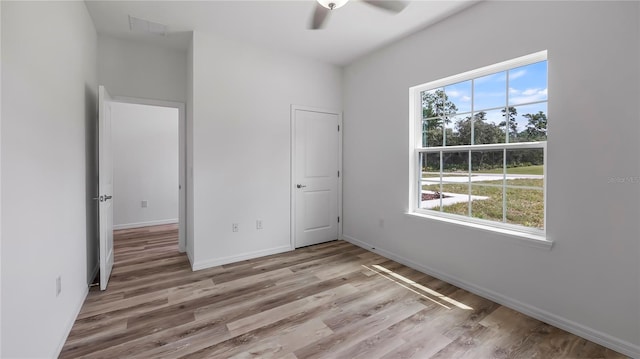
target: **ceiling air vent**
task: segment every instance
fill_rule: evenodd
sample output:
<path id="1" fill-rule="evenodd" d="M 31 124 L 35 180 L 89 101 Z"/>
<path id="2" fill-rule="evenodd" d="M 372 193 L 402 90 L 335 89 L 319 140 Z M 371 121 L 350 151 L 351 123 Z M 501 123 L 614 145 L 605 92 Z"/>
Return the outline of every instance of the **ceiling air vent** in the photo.
<path id="1" fill-rule="evenodd" d="M 131 32 L 147 33 L 164 36 L 167 34 L 167 26 L 159 23 L 152 22 L 129 15 L 129 23 Z"/>

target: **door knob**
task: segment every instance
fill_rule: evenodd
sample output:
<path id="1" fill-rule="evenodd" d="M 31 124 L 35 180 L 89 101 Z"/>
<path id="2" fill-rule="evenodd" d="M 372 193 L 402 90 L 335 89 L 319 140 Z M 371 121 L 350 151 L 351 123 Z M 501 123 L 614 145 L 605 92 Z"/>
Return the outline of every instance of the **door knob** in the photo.
<path id="1" fill-rule="evenodd" d="M 297 184 L 297 188 L 300 188 L 298 189 L 302 188 L 306 188 L 308 186 L 305 185 Z"/>
<path id="2" fill-rule="evenodd" d="M 105 201 L 113 198 L 113 196 L 109 195 L 105 195 Z"/>

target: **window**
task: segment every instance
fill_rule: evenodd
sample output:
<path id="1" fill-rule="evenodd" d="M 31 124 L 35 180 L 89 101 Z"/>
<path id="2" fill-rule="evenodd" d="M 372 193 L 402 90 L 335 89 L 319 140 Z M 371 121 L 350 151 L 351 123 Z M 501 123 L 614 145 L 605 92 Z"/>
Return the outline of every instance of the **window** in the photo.
<path id="1" fill-rule="evenodd" d="M 411 88 L 411 183 L 410 204 L 412 213 L 448 218 L 540 235 L 545 232 L 545 176 L 547 125 L 547 52 L 537 53 Z"/>

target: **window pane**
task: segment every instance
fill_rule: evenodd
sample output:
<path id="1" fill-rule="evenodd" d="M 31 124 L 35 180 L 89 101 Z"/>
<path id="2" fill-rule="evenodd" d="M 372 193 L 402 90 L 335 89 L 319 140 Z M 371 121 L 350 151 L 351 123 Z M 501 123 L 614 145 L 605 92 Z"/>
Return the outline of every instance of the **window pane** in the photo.
<path id="1" fill-rule="evenodd" d="M 510 139 L 510 142 L 522 142 L 547 141 L 547 102 L 537 104 L 512 107 L 516 113 L 515 120 L 519 132 L 516 139 Z"/>
<path id="2" fill-rule="evenodd" d="M 473 96 L 474 106 L 473 110 L 476 112 L 493 108 L 502 107 L 506 106 L 507 102 L 506 91 L 506 71 L 478 78 L 474 80 L 474 92 Z"/>
<path id="3" fill-rule="evenodd" d="M 518 125 L 516 119 L 517 114 L 515 107 L 508 107 L 500 111 L 501 113 L 502 119 L 499 125 L 506 133 L 507 137 L 507 143 L 517 142 L 518 136 Z"/>
<path id="4" fill-rule="evenodd" d="M 517 224 L 529 227 L 544 229 L 544 194 L 543 190 L 537 189 L 507 188 L 506 193 L 506 215 L 507 223 Z"/>
<path id="5" fill-rule="evenodd" d="M 487 186 L 486 184 L 502 185 L 502 180 L 497 180 L 495 181 L 491 181 L 473 182 L 471 190 L 472 197 L 471 210 L 471 217 L 494 221 L 503 222 L 503 188 L 498 186 Z"/>
<path id="6" fill-rule="evenodd" d="M 472 159 L 472 178 L 473 182 L 499 180 L 503 180 L 503 160 L 504 154 L 503 150 L 486 150 L 484 151 L 472 151 L 471 155 Z"/>
<path id="7" fill-rule="evenodd" d="M 468 151 L 443 152 L 443 166 L 442 183 L 443 181 L 442 192 L 443 197 L 442 204 L 443 204 L 442 211 L 448 213 L 460 214 L 467 215 L 468 211 L 469 195 L 468 197 L 469 188 L 468 159 L 469 155 Z"/>
<path id="8" fill-rule="evenodd" d="M 471 112 L 471 80 L 462 82 L 446 86 L 444 89 L 445 93 L 445 98 L 452 106 L 448 106 L 450 113 L 466 113 Z"/>
<path id="9" fill-rule="evenodd" d="M 485 151 L 472 151 L 472 182 L 471 195 L 472 193 L 471 214 L 472 217 L 502 222 L 503 216 L 503 202 L 502 200 L 503 188 L 502 188 L 504 175 L 503 164 L 504 150 L 487 150 Z"/>
<path id="10" fill-rule="evenodd" d="M 535 228 L 543 228 L 544 220 L 544 197 L 543 148 L 537 148 L 534 149 L 507 150 L 507 189 L 506 206 L 507 222 Z"/>
<path id="11" fill-rule="evenodd" d="M 448 101 L 443 88 L 438 88 L 432 90 L 421 92 L 422 102 L 423 118 L 427 118 L 440 117 L 445 115 L 452 114 L 456 113 L 456 106 L 452 102 Z"/>
<path id="12" fill-rule="evenodd" d="M 443 145 L 443 120 L 436 118 L 437 119 L 423 120 L 422 123 L 422 147 L 435 147 Z"/>
<path id="13" fill-rule="evenodd" d="M 470 122 L 471 115 L 466 116 L 457 116 L 451 117 L 450 122 L 446 126 L 447 132 L 446 146 L 463 145 L 471 145 L 471 120 Z"/>
<path id="14" fill-rule="evenodd" d="M 422 181 L 426 184 L 431 185 L 440 183 L 440 158 L 439 153 L 420 153 L 420 163 L 422 174 Z"/>
<path id="15" fill-rule="evenodd" d="M 469 164 L 468 155 L 468 151 L 462 151 L 460 152 L 443 152 L 443 175 L 451 174 L 452 175 L 458 175 L 462 174 L 463 176 L 468 177 L 468 169 L 469 171 L 468 162 Z"/>
<path id="16" fill-rule="evenodd" d="M 499 110 L 490 110 L 492 111 L 480 112 L 473 115 L 474 144 L 486 144 L 505 143 L 506 139 L 504 122 L 503 111 Z"/>
<path id="17" fill-rule="evenodd" d="M 514 105 L 539 101 L 543 101 L 547 100 L 547 61 L 540 62 L 509 70 L 509 105 Z"/>
<path id="18" fill-rule="evenodd" d="M 421 188 L 419 201 L 420 205 L 419 208 L 428 209 L 439 208 L 440 204 L 440 183 L 441 179 L 440 172 L 440 157 L 439 153 L 421 153 L 419 161 L 421 169 L 420 189 Z"/>
<path id="19" fill-rule="evenodd" d="M 537 187 L 542 187 L 542 180 L 544 177 L 543 168 L 544 170 L 544 153 L 542 148 L 537 148 L 533 149 L 511 149 L 507 150 L 506 166 L 507 180 L 526 179 L 532 179 L 539 180 Z M 512 185 L 518 185 L 518 182 L 523 183 L 524 186 L 530 186 L 531 182 L 517 181 Z"/>

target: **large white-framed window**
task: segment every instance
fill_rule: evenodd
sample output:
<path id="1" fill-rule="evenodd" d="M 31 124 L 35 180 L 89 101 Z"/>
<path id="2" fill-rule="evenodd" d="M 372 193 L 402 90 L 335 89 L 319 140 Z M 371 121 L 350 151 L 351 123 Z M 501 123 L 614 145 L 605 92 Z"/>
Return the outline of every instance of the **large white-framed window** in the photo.
<path id="1" fill-rule="evenodd" d="M 436 218 L 443 218 L 541 236 L 545 236 L 546 208 L 547 107 L 548 97 L 547 74 L 547 51 L 536 53 L 410 88 L 410 213 Z"/>

